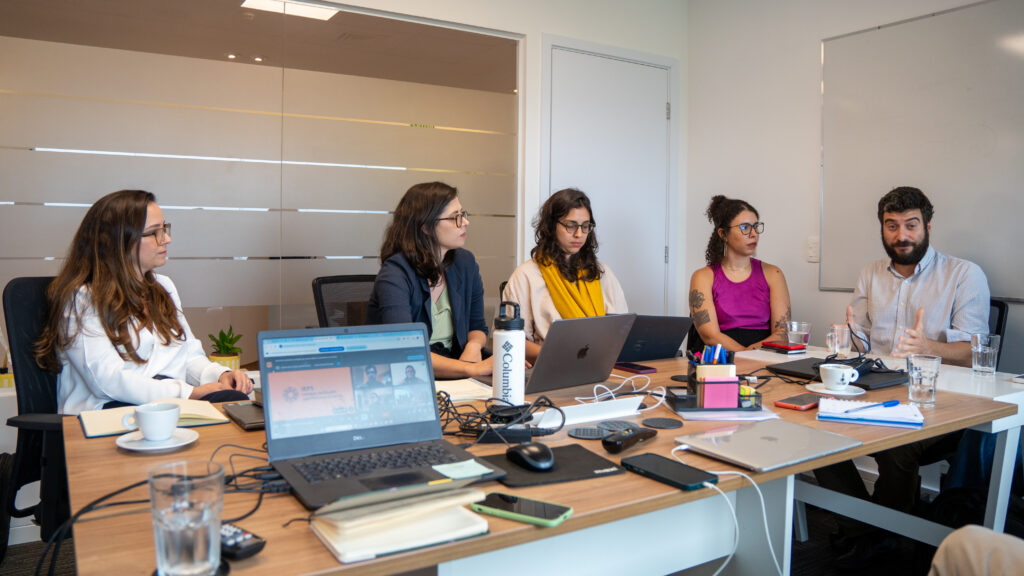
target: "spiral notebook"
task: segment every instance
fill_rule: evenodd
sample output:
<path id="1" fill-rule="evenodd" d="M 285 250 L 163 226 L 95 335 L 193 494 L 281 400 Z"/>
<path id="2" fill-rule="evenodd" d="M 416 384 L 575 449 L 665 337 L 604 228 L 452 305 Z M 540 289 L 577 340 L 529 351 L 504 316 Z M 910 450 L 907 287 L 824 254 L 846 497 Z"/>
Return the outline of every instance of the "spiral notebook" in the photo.
<path id="1" fill-rule="evenodd" d="M 847 412 L 851 410 L 871 406 L 876 402 L 862 401 L 839 400 L 830 398 L 822 398 L 819 402 L 817 419 L 823 421 L 831 421 L 871 425 L 910 428 L 921 428 L 924 423 L 924 417 L 916 406 L 904 403 L 889 407 L 878 406 L 862 409 L 855 412 Z"/>

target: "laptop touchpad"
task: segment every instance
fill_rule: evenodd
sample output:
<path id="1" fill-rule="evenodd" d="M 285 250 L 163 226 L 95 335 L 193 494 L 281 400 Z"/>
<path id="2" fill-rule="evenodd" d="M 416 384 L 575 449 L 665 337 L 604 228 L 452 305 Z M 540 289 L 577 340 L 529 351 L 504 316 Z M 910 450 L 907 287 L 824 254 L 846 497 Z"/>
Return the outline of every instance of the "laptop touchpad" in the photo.
<path id="1" fill-rule="evenodd" d="M 359 480 L 361 484 L 373 491 L 384 490 L 399 487 L 417 484 L 425 484 L 435 479 L 422 472 L 405 472 L 384 476 L 362 479 Z"/>

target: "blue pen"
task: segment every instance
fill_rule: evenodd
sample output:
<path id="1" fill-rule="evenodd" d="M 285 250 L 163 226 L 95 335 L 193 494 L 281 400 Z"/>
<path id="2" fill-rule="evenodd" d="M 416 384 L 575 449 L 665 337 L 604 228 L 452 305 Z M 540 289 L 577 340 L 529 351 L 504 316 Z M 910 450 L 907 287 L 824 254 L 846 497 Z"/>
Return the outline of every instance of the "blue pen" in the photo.
<path id="1" fill-rule="evenodd" d="M 866 406 L 850 409 L 843 412 L 843 414 L 848 414 L 850 413 L 877 407 L 893 407 L 899 405 L 901 401 L 895 400 L 887 401 Z"/>
<path id="2" fill-rule="evenodd" d="M 701 363 L 710 363 L 710 358 L 711 346 L 706 345 L 703 350 L 701 354 Z"/>

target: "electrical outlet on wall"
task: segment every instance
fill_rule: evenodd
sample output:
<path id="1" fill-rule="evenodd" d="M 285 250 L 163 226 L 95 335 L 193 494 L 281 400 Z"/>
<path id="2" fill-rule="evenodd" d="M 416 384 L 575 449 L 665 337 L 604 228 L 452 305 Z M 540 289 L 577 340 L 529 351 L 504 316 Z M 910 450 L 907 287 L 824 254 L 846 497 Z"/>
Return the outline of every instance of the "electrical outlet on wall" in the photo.
<path id="1" fill-rule="evenodd" d="M 818 263 L 820 260 L 819 254 L 820 246 L 819 236 L 808 236 L 806 244 L 806 261 L 810 263 Z"/>

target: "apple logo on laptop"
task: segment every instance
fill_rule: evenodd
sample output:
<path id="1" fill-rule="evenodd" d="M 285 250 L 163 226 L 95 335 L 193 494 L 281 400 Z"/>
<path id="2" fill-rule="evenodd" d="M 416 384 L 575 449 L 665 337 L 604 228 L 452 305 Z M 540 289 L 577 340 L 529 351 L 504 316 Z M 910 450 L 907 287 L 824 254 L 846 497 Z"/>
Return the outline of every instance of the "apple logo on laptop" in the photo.
<path id="1" fill-rule="evenodd" d="M 585 345 L 584 347 L 580 349 L 577 353 L 577 358 L 578 360 L 582 360 L 587 356 L 589 349 L 589 345 Z"/>

